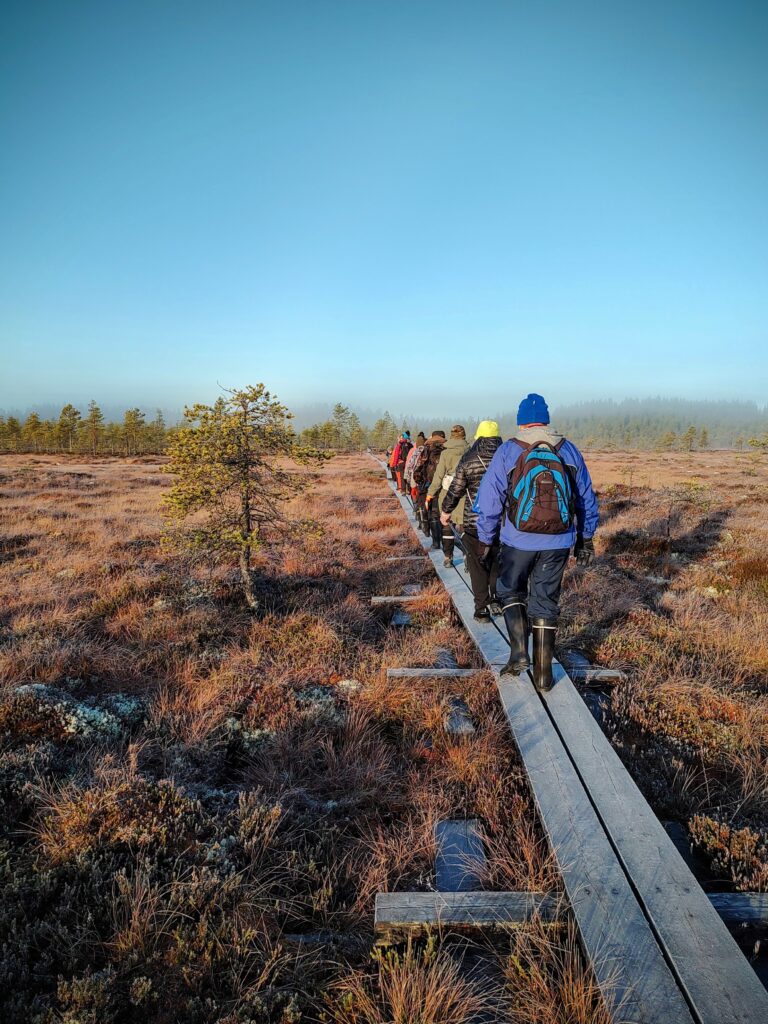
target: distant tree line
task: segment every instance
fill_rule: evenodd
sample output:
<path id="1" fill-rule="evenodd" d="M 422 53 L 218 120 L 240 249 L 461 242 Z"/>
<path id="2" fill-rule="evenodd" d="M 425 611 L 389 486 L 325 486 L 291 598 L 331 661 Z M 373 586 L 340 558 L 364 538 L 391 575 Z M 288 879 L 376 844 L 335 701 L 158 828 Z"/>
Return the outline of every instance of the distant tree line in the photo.
<path id="1" fill-rule="evenodd" d="M 694 401 L 663 399 L 644 399 L 615 402 L 591 402 L 557 409 L 555 417 L 557 427 L 578 443 L 588 447 L 674 451 L 706 450 L 710 448 L 742 450 L 768 432 L 768 413 L 754 403 L 735 401 Z"/>
<path id="2" fill-rule="evenodd" d="M 744 450 L 748 447 L 768 449 L 768 414 L 754 403 L 673 400 L 669 399 L 644 399 L 638 400 L 592 402 L 568 406 L 552 407 L 552 425 L 584 448 L 672 451 L 690 451 L 717 448 Z M 388 411 L 370 427 L 361 422 L 359 416 L 344 405 L 337 403 L 329 419 L 306 428 L 301 435 L 304 442 L 322 450 L 360 450 L 368 446 L 379 449 L 390 447 L 404 429 L 410 429 L 413 438 L 420 429 L 428 435 L 435 426 L 447 430 L 454 422 L 462 422 L 470 437 L 481 417 L 448 416 L 427 418 L 422 414 L 407 416 L 397 421 Z M 513 435 L 516 429 L 515 414 L 506 412 L 489 416 L 499 422 L 501 433 L 505 438 Z"/>
<path id="3" fill-rule="evenodd" d="M 584 403 L 552 408 L 552 425 L 585 448 L 672 451 L 692 451 L 712 448 L 768 450 L 768 413 L 753 403 L 648 399 Z M 84 413 L 71 404 L 64 405 L 57 418 L 43 418 L 33 411 L 23 420 L 14 416 L 0 416 L 0 451 L 125 455 L 163 453 L 178 427 L 167 427 L 160 409 L 151 420 L 139 407 L 126 410 L 121 421 L 107 421 L 96 401 L 91 401 Z M 516 429 L 514 414 L 507 412 L 474 417 L 453 415 L 427 418 L 422 414 L 396 419 L 387 411 L 368 426 L 350 407 L 337 402 L 328 418 L 302 429 L 299 439 L 303 445 L 321 451 L 361 451 L 368 447 L 381 450 L 392 446 L 403 429 L 409 429 L 414 440 L 419 429 L 428 435 L 434 427 L 448 430 L 453 423 L 462 422 L 471 437 L 478 421 L 486 416 L 498 420 L 503 438 L 512 436 Z"/>
<path id="4" fill-rule="evenodd" d="M 368 447 L 384 449 L 393 445 L 402 431 L 409 428 L 404 421 L 399 427 L 388 411 L 369 428 L 361 424 L 359 417 L 345 405 L 337 402 L 329 419 L 305 428 L 300 435 L 300 439 L 303 444 L 322 451 L 334 450 L 339 451 L 361 451 Z"/>
<path id="5" fill-rule="evenodd" d="M 97 403 L 91 400 L 84 414 L 71 403 L 64 405 L 56 419 L 44 419 L 32 411 L 23 421 L 14 416 L 0 417 L 0 451 L 9 452 L 132 455 L 164 452 L 173 429 L 167 428 L 161 409 L 148 421 L 146 415 L 139 407 L 126 410 L 121 422 L 107 421 Z"/>

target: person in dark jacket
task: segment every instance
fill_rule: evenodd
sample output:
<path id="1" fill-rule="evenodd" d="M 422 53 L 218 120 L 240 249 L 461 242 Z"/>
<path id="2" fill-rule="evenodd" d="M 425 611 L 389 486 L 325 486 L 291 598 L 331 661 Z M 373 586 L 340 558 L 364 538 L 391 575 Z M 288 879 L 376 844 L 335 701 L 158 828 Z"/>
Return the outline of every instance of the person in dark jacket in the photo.
<path id="1" fill-rule="evenodd" d="M 404 431 L 397 454 L 396 476 L 398 488 L 402 494 L 406 494 L 407 490 L 404 478 L 405 465 L 409 453 L 413 447 L 410 435 L 410 431 Z"/>
<path id="2" fill-rule="evenodd" d="M 489 603 L 496 603 L 496 580 L 498 568 L 497 560 L 499 549 L 498 538 L 489 549 L 479 541 L 477 533 L 477 514 L 473 508 L 481 481 L 496 451 L 502 443 L 498 425 L 495 421 L 484 420 L 477 426 L 474 442 L 458 463 L 450 486 L 442 504 L 441 521 L 445 527 L 449 525 L 451 515 L 463 502 L 462 538 L 467 566 L 469 570 L 475 606 L 474 618 L 481 622 L 490 620 Z"/>
<path id="3" fill-rule="evenodd" d="M 422 531 L 428 536 L 432 536 L 434 549 L 440 549 L 441 529 L 438 518 L 437 522 L 437 538 L 435 538 L 435 529 L 429 507 L 431 503 L 427 501 L 428 491 L 433 479 L 437 465 L 446 443 L 446 436 L 443 430 L 433 430 L 431 435 L 426 442 L 418 463 L 412 473 L 414 484 L 418 487 L 417 510 L 417 515 L 421 523 Z"/>
<path id="4" fill-rule="evenodd" d="M 553 681 L 551 669 L 559 611 L 559 599 L 563 575 L 572 546 L 579 565 L 589 565 L 594 557 L 593 536 L 599 521 L 598 504 L 583 456 L 574 444 L 549 428 L 549 410 L 541 395 L 531 394 L 521 402 L 517 416 L 518 430 L 514 438 L 499 446 L 480 485 L 475 503 L 478 539 L 488 551 L 499 534 L 501 545 L 497 592 L 502 603 L 511 646 L 510 658 L 502 674 L 519 674 L 530 667 L 527 642 L 529 620 L 533 638 L 533 682 L 538 690 L 550 690 Z M 512 510 L 506 506 L 510 476 L 524 465 L 519 461 L 535 449 L 550 468 L 549 472 L 538 468 L 535 487 L 530 477 L 525 478 L 530 484 Z M 542 516 L 559 514 L 562 509 L 562 525 L 539 533 L 525 527 L 527 515 L 536 524 L 548 522 Z M 555 487 L 555 476 L 563 471 L 567 474 L 573 506 L 569 509 Z"/>

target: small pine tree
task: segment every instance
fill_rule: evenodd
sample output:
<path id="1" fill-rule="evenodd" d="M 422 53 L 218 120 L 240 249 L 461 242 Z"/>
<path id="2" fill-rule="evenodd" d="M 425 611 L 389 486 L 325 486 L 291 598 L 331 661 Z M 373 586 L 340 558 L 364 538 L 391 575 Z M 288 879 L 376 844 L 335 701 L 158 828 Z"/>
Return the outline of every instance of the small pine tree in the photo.
<path id="1" fill-rule="evenodd" d="M 259 607 L 251 571 L 252 552 L 266 543 L 313 528 L 313 523 L 288 519 L 284 504 L 305 489 L 304 481 L 285 466 L 286 459 L 303 464 L 319 454 L 299 447 L 290 425 L 291 413 L 260 384 L 240 390 L 229 391 L 212 406 L 198 404 L 185 410 L 185 425 L 177 430 L 169 446 L 169 471 L 176 480 L 163 502 L 171 529 L 165 539 L 220 559 L 237 558 L 245 601 L 254 612 Z M 184 523 L 193 516 L 192 525 L 184 530 Z"/>
<path id="2" fill-rule="evenodd" d="M 126 455 L 136 454 L 139 450 L 144 432 L 146 427 L 145 418 L 145 414 L 138 408 L 134 408 L 125 411 L 123 425 L 123 436 L 125 447 Z"/>
<path id="3" fill-rule="evenodd" d="M 78 433 L 81 416 L 81 412 L 68 402 L 61 410 L 57 426 L 57 440 L 60 447 L 72 452 Z"/>
<path id="4" fill-rule="evenodd" d="M 696 442 L 697 432 L 695 427 L 691 424 L 682 436 L 680 440 L 682 449 L 689 452 L 693 450 Z"/>
<path id="5" fill-rule="evenodd" d="M 42 443 L 44 430 L 44 426 L 38 414 L 33 411 L 28 416 L 22 428 L 21 434 L 24 445 L 36 452 L 40 450 Z"/>
<path id="6" fill-rule="evenodd" d="M 93 455 L 99 450 L 104 433 L 104 417 L 100 408 L 93 399 L 89 404 L 88 409 L 88 414 L 83 423 L 83 429 L 87 443 Z"/>
<path id="7" fill-rule="evenodd" d="M 706 427 L 702 427 L 700 432 L 699 439 L 699 448 L 702 450 L 706 450 L 709 445 L 709 436 L 708 431 Z M 743 437 L 742 439 L 742 448 L 743 446 Z"/>

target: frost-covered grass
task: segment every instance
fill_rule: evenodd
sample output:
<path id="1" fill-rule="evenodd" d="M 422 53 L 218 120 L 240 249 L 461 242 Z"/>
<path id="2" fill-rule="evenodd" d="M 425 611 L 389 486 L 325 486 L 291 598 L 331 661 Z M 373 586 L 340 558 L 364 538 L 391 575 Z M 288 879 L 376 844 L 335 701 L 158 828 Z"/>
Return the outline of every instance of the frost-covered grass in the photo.
<path id="1" fill-rule="evenodd" d="M 230 569 L 173 558 L 159 543 L 158 501 L 166 481 L 162 465 L 103 461 L 83 465 L 47 458 L 6 458 L 0 488 L 3 617 L 0 621 L 0 949 L 0 1018 L 9 1022 L 131 1024 L 152 1020 L 231 1024 L 317 1021 L 321 1011 L 341 1020 L 351 983 L 377 987 L 387 980 L 369 975 L 373 898 L 380 889 L 429 887 L 432 883 L 434 822 L 443 816 L 481 815 L 491 838 L 490 882 L 549 889 L 558 885 L 489 676 L 456 684 L 480 725 L 474 739 L 453 744 L 441 731 L 446 684 L 385 680 L 386 665 L 433 663 L 440 648 L 449 648 L 465 666 L 476 656 L 466 635 L 451 621 L 446 599 L 423 567 L 383 561 L 386 553 L 416 549 L 406 521 L 366 495 L 387 493 L 369 459 L 338 459 L 315 475 L 310 504 L 326 535 L 260 555 L 256 568 L 262 615 L 247 612 Z M 397 592 L 414 581 L 425 585 L 414 628 L 406 635 L 389 627 L 389 612 L 370 609 L 371 594 Z M 418 985 L 441 977 L 416 949 Z"/>

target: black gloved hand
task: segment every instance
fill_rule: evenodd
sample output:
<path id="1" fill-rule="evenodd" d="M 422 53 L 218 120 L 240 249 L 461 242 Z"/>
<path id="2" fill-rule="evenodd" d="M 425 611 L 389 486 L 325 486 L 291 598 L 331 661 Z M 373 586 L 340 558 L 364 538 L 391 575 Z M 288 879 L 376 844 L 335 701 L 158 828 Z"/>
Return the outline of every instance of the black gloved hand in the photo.
<path id="1" fill-rule="evenodd" d="M 578 534 L 574 548 L 574 555 L 579 566 L 587 567 L 593 562 L 595 555 L 594 543 L 592 538 L 585 538 Z"/>

